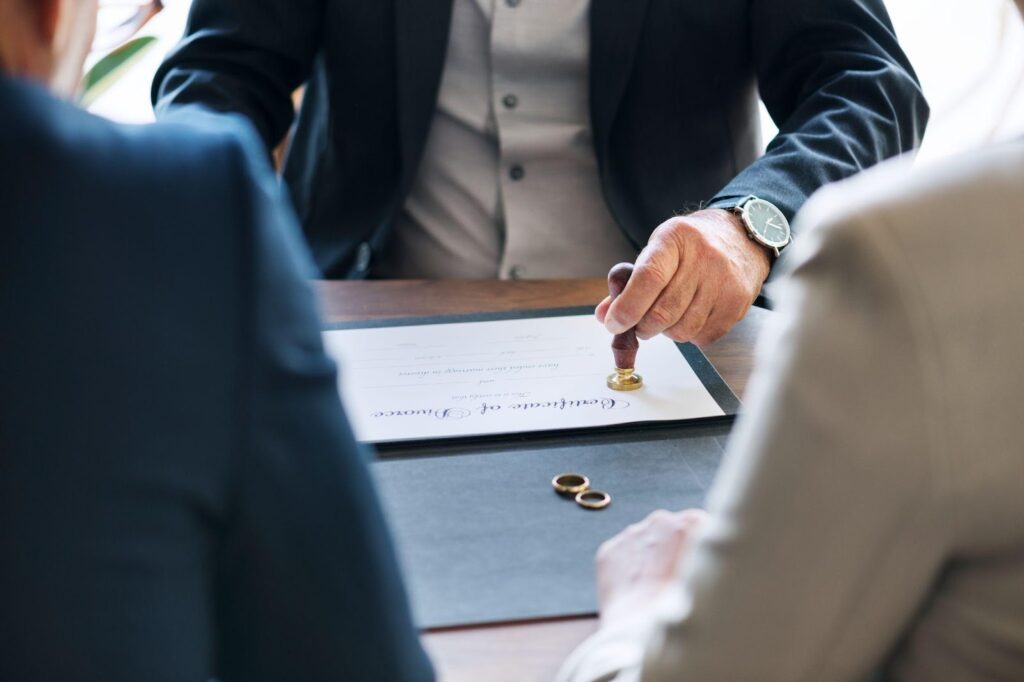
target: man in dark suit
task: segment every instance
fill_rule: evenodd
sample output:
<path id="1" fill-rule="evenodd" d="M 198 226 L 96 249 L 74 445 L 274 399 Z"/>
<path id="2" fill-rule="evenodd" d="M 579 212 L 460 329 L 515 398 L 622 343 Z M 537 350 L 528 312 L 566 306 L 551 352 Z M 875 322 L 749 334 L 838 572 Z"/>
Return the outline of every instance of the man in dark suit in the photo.
<path id="1" fill-rule="evenodd" d="M 195 0 L 185 40 L 159 71 L 153 88 L 159 114 L 191 103 L 243 114 L 255 124 L 269 148 L 280 142 L 293 121 L 292 90 L 310 81 L 285 171 L 319 269 L 328 277 L 543 277 L 603 275 L 616 260 L 638 260 L 634 279 L 614 305 L 604 301 L 597 313 L 613 333 L 637 324 L 641 338 L 664 332 L 679 341 L 709 342 L 728 330 L 754 302 L 775 258 L 789 241 L 788 221 L 815 189 L 914 147 L 923 133 L 928 111 L 914 73 L 896 40 L 882 0 L 264 0 Z M 761 159 L 757 109 L 758 91 L 782 131 Z"/>
<path id="2" fill-rule="evenodd" d="M 220 120 L 129 128 L 110 124 L 55 99 L 40 85 L 55 76 L 69 90 L 91 36 L 96 0 L 0 0 L 0 231 L 0 680 L 366 680 L 431 680 L 432 672 L 411 621 L 390 539 L 368 471 L 338 403 L 335 368 L 322 349 L 313 297 L 304 279 L 312 267 L 255 136 L 244 125 L 225 128 Z"/>

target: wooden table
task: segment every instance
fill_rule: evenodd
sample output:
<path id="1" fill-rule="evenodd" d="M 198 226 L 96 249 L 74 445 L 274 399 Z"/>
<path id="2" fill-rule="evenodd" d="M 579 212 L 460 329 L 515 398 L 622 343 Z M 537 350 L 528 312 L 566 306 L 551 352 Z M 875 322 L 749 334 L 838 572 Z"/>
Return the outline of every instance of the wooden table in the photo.
<path id="1" fill-rule="evenodd" d="M 328 323 L 368 319 L 594 305 L 608 292 L 604 280 L 504 281 L 337 281 L 316 283 L 322 311 Z M 551 680 L 561 662 L 576 645 L 596 629 L 596 618 L 586 617 L 492 626 L 480 626 L 425 632 L 424 641 L 433 658 L 442 682 L 538 682 Z M 722 340 L 703 350 L 737 395 L 742 396 L 752 367 L 752 352 L 755 341 L 770 313 L 760 309 L 752 309 L 745 319 Z"/>

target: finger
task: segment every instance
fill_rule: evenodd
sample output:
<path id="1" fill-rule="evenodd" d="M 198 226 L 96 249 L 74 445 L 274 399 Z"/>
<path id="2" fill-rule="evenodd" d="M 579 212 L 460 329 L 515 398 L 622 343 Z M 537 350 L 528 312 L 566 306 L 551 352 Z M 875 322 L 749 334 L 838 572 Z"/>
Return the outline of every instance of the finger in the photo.
<path id="1" fill-rule="evenodd" d="M 703 330 L 712 314 L 714 302 L 707 287 L 702 287 L 697 290 L 687 308 L 677 323 L 665 330 L 665 334 L 675 341 L 681 343 L 689 342 L 699 335 Z"/>
<path id="2" fill-rule="evenodd" d="M 644 534 L 646 538 L 655 540 L 658 545 L 671 547 L 675 545 L 680 535 L 684 535 L 688 527 L 686 512 L 670 512 L 666 510 L 659 510 L 651 515 L 643 522 L 646 526 Z"/>
<path id="3" fill-rule="evenodd" d="M 595 315 L 598 321 L 604 324 L 606 319 L 607 313 L 612 301 L 610 297 L 607 297 L 599 303 L 595 310 Z"/>
<path id="4" fill-rule="evenodd" d="M 726 334 L 746 313 L 750 306 L 748 302 L 737 296 L 720 297 L 715 303 L 710 315 L 699 333 L 694 336 L 693 343 L 699 346 L 704 346 L 716 341 Z"/>
<path id="5" fill-rule="evenodd" d="M 680 559 L 683 555 L 690 538 L 693 524 L 684 513 L 674 513 L 666 512 L 662 516 L 649 518 L 650 527 L 644 542 L 647 558 L 642 567 L 648 575 L 659 581 L 669 579 L 675 572 Z"/>
<path id="6" fill-rule="evenodd" d="M 695 532 L 710 516 L 706 511 L 699 509 L 687 509 L 682 511 L 674 513 L 672 522 L 675 527 L 681 534 L 685 542 L 690 542 Z"/>
<path id="7" fill-rule="evenodd" d="M 615 299 L 608 311 L 605 322 L 608 331 L 614 334 L 620 334 L 635 326 L 650 308 L 675 274 L 678 263 L 678 254 L 676 248 L 669 241 L 657 240 L 651 242 L 638 256 L 633 273 L 622 294 Z"/>
<path id="8" fill-rule="evenodd" d="M 730 330 L 730 325 L 721 323 L 721 316 L 717 316 L 720 318 L 717 322 L 712 319 L 716 317 L 715 311 L 713 311 L 712 316 L 698 335 L 692 339 L 692 343 L 700 347 L 704 347 L 713 344 L 724 336 Z"/>
<path id="9" fill-rule="evenodd" d="M 670 523 L 675 516 L 674 512 L 671 512 L 665 509 L 658 509 L 648 515 L 642 523 L 652 525 Z"/>
<path id="10" fill-rule="evenodd" d="M 682 511 L 672 512 L 665 512 L 650 516 L 647 520 L 652 529 L 656 529 L 662 532 L 669 532 L 674 535 L 678 534 L 687 535 L 695 528 L 704 522 L 710 516 L 702 509 L 687 509 Z"/>
<path id="11" fill-rule="evenodd" d="M 705 510 L 697 508 L 691 508 L 678 512 L 681 523 L 687 527 L 692 528 L 705 522 L 710 516 Z"/>
<path id="12" fill-rule="evenodd" d="M 698 290 L 699 273 L 692 268 L 678 270 L 670 283 L 643 317 L 637 326 L 637 336 L 644 341 L 661 333 L 678 324 L 691 305 Z"/>
<path id="13" fill-rule="evenodd" d="M 686 518 L 686 512 L 673 511 L 663 510 L 656 511 L 649 515 L 645 521 L 653 528 L 663 531 L 667 529 L 673 530 L 682 526 Z"/>
<path id="14" fill-rule="evenodd" d="M 710 517 L 703 509 L 688 509 L 678 513 L 676 522 L 680 531 L 681 542 L 676 550 L 674 565 L 669 569 L 672 575 L 678 574 L 679 569 L 683 562 L 689 554 L 695 543 L 696 538 L 701 528 Z"/>
<path id="15" fill-rule="evenodd" d="M 624 531 L 608 542 L 619 541 L 632 536 L 655 537 L 666 534 L 673 535 L 703 521 L 707 514 L 701 509 L 689 509 L 673 512 L 663 509 L 659 509 L 651 513 L 642 520 L 627 527 Z"/>

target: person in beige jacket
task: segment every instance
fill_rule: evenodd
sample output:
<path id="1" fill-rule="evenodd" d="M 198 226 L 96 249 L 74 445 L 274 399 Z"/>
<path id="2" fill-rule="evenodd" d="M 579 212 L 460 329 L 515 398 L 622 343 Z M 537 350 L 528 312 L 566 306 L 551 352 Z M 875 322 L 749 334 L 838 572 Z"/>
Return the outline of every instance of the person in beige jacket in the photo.
<path id="1" fill-rule="evenodd" d="M 1024 680 L 1024 208 L 1024 146 L 1022 139 L 913 174 L 904 159 L 819 192 L 801 216 L 805 234 L 776 317 L 759 348 L 760 363 L 750 386 L 748 410 L 739 423 L 704 512 L 658 512 L 605 544 L 597 556 L 602 627 L 569 657 L 557 678 L 563 682 L 725 680 Z"/>

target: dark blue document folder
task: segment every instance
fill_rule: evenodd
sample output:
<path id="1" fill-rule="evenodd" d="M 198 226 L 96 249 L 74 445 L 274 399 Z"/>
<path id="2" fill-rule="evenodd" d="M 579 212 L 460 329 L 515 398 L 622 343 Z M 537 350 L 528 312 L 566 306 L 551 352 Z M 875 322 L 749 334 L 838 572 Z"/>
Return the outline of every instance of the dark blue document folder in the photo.
<path id="1" fill-rule="evenodd" d="M 681 351 L 727 416 L 696 421 L 623 426 L 578 431 L 409 443 L 381 447 L 374 469 L 406 576 L 417 622 L 423 629 L 590 614 L 595 613 L 594 554 L 603 541 L 656 509 L 701 506 L 718 466 L 739 401 L 696 346 L 683 345 Z M 588 475 L 593 487 L 610 493 L 612 505 L 600 511 L 587 510 L 553 491 L 551 478 L 566 471 Z M 456 322 L 579 314 L 577 309 L 436 318 L 380 321 L 331 326 L 339 328 Z"/>

